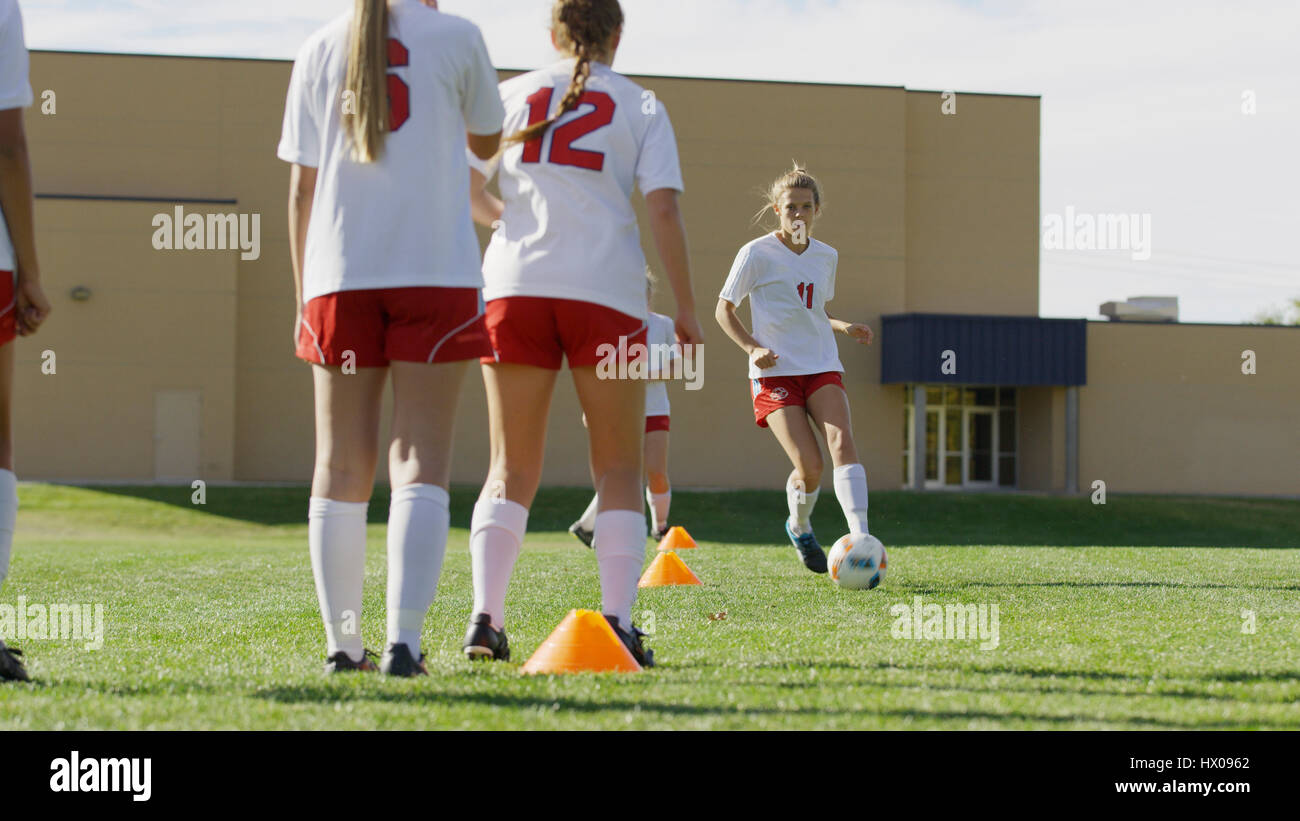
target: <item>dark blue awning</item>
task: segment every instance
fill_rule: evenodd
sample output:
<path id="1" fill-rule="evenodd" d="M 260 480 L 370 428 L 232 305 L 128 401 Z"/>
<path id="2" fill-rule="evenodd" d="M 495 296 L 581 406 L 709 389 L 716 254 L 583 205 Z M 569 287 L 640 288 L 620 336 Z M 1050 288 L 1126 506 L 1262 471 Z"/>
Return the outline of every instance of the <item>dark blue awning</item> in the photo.
<path id="1" fill-rule="evenodd" d="M 1019 386 L 1042 385 L 1086 385 L 1086 319 L 1053 319 L 1033 317 L 911 313 L 882 316 L 882 383 L 941 383 Z M 944 373 L 945 351 L 953 351 L 956 373 Z"/>

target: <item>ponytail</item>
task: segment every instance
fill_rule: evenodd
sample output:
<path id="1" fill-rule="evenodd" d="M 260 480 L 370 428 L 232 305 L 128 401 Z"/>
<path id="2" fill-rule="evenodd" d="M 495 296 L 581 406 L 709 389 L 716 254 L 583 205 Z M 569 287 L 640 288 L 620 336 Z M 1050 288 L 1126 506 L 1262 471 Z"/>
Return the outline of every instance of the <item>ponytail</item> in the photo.
<path id="1" fill-rule="evenodd" d="M 387 0 L 354 0 L 354 13 L 350 36 L 345 84 L 345 103 L 350 96 L 350 106 L 345 105 L 342 121 L 355 160 L 364 163 L 375 162 L 381 157 L 389 126 L 389 105 L 387 93 L 387 40 L 389 12 Z"/>
<path id="2" fill-rule="evenodd" d="M 576 61 L 570 83 L 555 115 L 544 121 L 532 124 L 506 138 L 505 144 L 523 143 L 543 136 L 556 121 L 579 105 L 590 77 L 590 68 L 592 60 L 608 56 L 603 53 L 615 33 L 623 23 L 623 13 L 617 0 L 556 0 L 552 13 L 552 30 L 561 49 L 575 55 Z"/>

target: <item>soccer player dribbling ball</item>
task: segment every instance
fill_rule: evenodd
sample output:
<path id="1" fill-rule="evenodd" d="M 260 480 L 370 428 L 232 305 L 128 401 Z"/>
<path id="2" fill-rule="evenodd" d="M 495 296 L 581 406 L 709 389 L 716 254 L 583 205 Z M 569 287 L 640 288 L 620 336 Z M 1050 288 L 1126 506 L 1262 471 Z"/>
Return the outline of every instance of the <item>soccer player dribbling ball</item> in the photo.
<path id="1" fill-rule="evenodd" d="M 650 533 L 657 542 L 667 534 L 671 495 L 671 487 L 668 475 L 668 461 L 670 418 L 670 405 L 666 383 L 669 376 L 666 371 L 678 354 L 678 346 L 674 345 L 674 322 L 671 317 L 650 311 L 647 318 L 647 345 L 650 351 L 651 374 L 645 388 L 644 462 L 646 485 L 646 500 L 651 514 Z M 599 494 L 592 499 L 582 516 L 570 526 L 569 531 L 587 547 L 591 547 L 595 520 L 599 507 Z M 653 295 L 653 280 L 647 272 L 647 306 Z M 661 358 L 658 352 L 668 350 L 668 358 Z"/>
<path id="2" fill-rule="evenodd" d="M 838 254 L 834 248 L 812 238 L 813 226 L 821 211 L 821 186 L 811 174 L 797 165 L 772 183 L 762 215 L 770 207 L 780 219 L 778 229 L 746 244 L 738 254 L 718 300 L 715 317 L 724 330 L 749 356 L 749 375 L 756 423 L 771 430 L 794 466 L 786 485 L 789 514 L 785 530 L 805 567 L 818 574 L 827 572 L 826 556 L 815 537 L 809 519 L 818 498 L 823 469 L 822 452 L 813 428 L 823 433 L 833 464 L 834 488 L 851 532 L 867 534 L 868 492 L 865 471 L 859 460 L 852 434 L 849 403 L 842 382 L 842 369 L 833 333 L 837 330 L 866 345 L 874 338 L 869 326 L 831 318 L 824 305 L 833 298 Z M 751 334 L 736 315 L 736 308 L 749 297 L 754 328 Z"/>
<path id="3" fill-rule="evenodd" d="M 0 363 L 0 587 L 7 576 L 18 506 L 13 458 L 11 417 L 15 335 L 33 335 L 52 309 L 40 285 L 40 273 L 35 244 L 31 171 L 23 121 L 23 109 L 34 101 L 29 81 L 29 59 L 24 39 L 22 18 L 16 0 L 0 0 L 0 210 Z M 7 647 L 0 636 L 0 680 L 29 680 L 18 649 Z"/>
<path id="4" fill-rule="evenodd" d="M 622 37 L 623 14 L 617 0 L 556 0 L 552 10 L 552 41 L 565 60 L 501 83 L 509 137 L 499 163 L 480 165 L 471 190 L 476 220 L 496 227 L 483 262 L 488 329 L 494 353 L 482 365 L 489 410 L 491 468 L 470 525 L 475 607 L 463 649 L 472 658 L 508 659 L 504 600 L 541 473 L 549 404 L 561 363 L 566 357 L 588 424 L 591 472 L 600 503 L 592 528 L 601 584 L 602 611 L 617 635 L 644 667 L 654 662 L 630 619 L 646 549 L 646 526 L 641 495 L 644 380 L 599 378 L 600 346 L 643 343 L 646 337 L 645 262 L 630 196 L 634 185 L 644 194 L 657 248 L 677 302 L 675 330 L 678 341 L 689 346 L 702 341 L 692 296 L 684 227 L 677 199 L 683 187 L 675 138 L 665 109 L 636 84 L 609 68 Z M 499 168 L 502 201 L 482 189 Z"/>
<path id="5" fill-rule="evenodd" d="M 310 555 L 327 639 L 327 672 L 376 669 L 360 633 L 368 505 L 377 463 L 381 395 L 391 374 L 394 399 L 388 475 L 393 489 L 388 522 L 387 646 L 378 669 L 401 677 L 427 673 L 419 637 L 440 576 L 449 526 L 448 487 L 455 409 L 469 362 L 490 351 L 482 315 L 477 242 L 470 214 L 465 145 L 480 158 L 497 152 L 504 115 L 495 73 L 478 28 L 465 20 L 438 12 L 435 0 L 356 0 L 353 9 L 310 36 L 294 63 L 278 156 L 292 165 L 289 204 L 291 254 L 299 300 L 296 331 L 297 356 L 311 363 L 315 388 L 316 456 L 308 518 Z"/>

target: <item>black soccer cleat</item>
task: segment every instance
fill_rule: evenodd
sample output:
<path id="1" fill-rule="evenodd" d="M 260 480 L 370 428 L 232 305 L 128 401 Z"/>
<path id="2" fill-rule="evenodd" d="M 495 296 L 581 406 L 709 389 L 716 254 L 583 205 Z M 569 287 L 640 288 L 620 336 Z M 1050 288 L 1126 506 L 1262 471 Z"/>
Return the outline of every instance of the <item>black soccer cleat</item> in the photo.
<path id="1" fill-rule="evenodd" d="M 16 648 L 9 648 L 0 640 L 0 680 L 31 681 L 24 666 L 18 657 L 23 656 L 22 651 Z"/>
<path id="2" fill-rule="evenodd" d="M 379 669 L 383 674 L 403 677 L 424 676 L 428 675 L 423 652 L 417 660 L 413 655 L 409 647 L 403 643 L 394 643 L 387 646 L 382 658 Z"/>
<path id="3" fill-rule="evenodd" d="M 363 655 L 361 661 L 353 661 L 346 652 L 341 650 L 328 657 L 324 669 L 327 674 L 346 672 L 375 672 L 379 669 L 373 659 L 377 656 L 372 650 L 363 650 Z"/>
<path id="4" fill-rule="evenodd" d="M 642 639 L 646 634 L 632 624 L 630 633 L 620 627 L 618 617 L 605 614 L 606 619 L 620 640 L 631 653 L 636 661 L 644 668 L 654 667 L 654 651 L 643 647 Z"/>
<path id="5" fill-rule="evenodd" d="M 572 534 L 588 548 L 592 547 L 594 532 L 583 527 L 581 522 L 575 522 L 570 526 L 568 530 Z"/>
<path id="6" fill-rule="evenodd" d="M 491 659 L 508 661 L 510 656 L 508 640 L 504 629 L 498 631 L 492 627 L 490 615 L 486 613 L 479 613 L 472 619 L 464 640 L 463 649 L 469 660 L 486 660 Z"/>
<path id="7" fill-rule="evenodd" d="M 826 556 L 811 530 L 807 533 L 802 535 L 796 535 L 787 519 L 785 527 L 786 532 L 794 546 L 802 562 L 806 568 L 815 573 L 827 573 L 827 568 Z"/>

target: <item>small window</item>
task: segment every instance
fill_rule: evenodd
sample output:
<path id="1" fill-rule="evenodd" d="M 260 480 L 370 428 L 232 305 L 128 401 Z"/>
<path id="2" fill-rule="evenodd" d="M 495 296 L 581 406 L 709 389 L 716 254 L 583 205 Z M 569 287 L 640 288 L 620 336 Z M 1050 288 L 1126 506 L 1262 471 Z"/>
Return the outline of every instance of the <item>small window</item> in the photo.
<path id="1" fill-rule="evenodd" d="M 942 404 L 942 389 L 935 387 L 928 387 L 926 390 L 926 400 L 927 406 L 932 406 L 936 407 Z"/>
<path id="2" fill-rule="evenodd" d="M 974 390 L 974 399 L 973 404 L 978 406 L 993 407 L 996 403 L 996 388 L 979 388 Z"/>
<path id="3" fill-rule="evenodd" d="M 947 406 L 959 406 L 961 403 L 961 389 L 956 387 L 948 387 L 944 389 L 945 397 L 944 401 Z"/>
<path id="4" fill-rule="evenodd" d="M 1016 400 L 1016 389 L 1013 387 L 1003 387 L 999 389 L 999 405 L 1014 407 Z"/>

